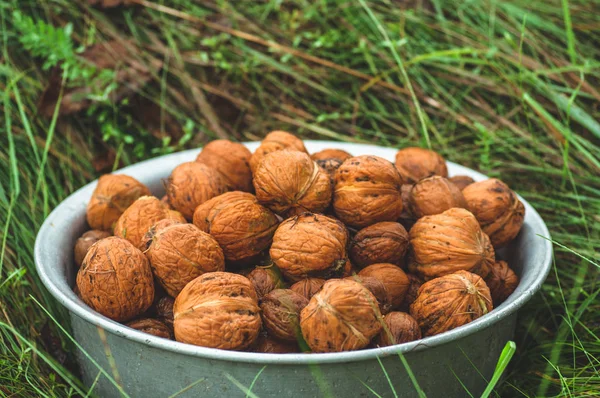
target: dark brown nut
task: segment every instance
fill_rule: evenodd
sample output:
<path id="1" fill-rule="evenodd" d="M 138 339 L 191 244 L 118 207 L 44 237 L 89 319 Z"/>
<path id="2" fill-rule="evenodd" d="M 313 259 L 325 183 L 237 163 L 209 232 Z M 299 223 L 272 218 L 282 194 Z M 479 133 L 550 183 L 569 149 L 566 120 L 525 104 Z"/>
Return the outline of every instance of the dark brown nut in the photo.
<path id="1" fill-rule="evenodd" d="M 293 284 L 290 289 L 302 295 L 310 300 L 322 287 L 326 280 L 318 278 L 307 278 L 299 281 Z"/>
<path id="2" fill-rule="evenodd" d="M 107 317 L 120 322 L 132 319 L 144 312 L 152 305 L 154 296 L 154 283 L 151 269 L 145 255 L 128 241 L 117 237 L 108 237 L 97 242 L 90 248 L 78 272 L 76 281 L 80 294 L 81 299 L 94 310 Z"/>
<path id="3" fill-rule="evenodd" d="M 519 281 L 518 277 L 505 261 L 497 261 L 491 267 L 490 272 L 485 279 L 486 284 L 490 290 L 491 295 L 495 308 L 503 302 L 513 293 L 518 285 Z"/>
<path id="4" fill-rule="evenodd" d="M 308 304 L 309 300 L 305 297 L 289 289 L 275 289 L 263 297 L 260 307 L 262 312 L 262 318 L 263 324 L 269 334 L 283 341 L 297 341 L 300 335 L 299 320 L 300 311 Z"/>
<path id="5" fill-rule="evenodd" d="M 317 160 L 315 161 L 320 168 L 330 177 L 330 180 L 333 185 L 334 182 L 335 174 L 343 162 L 337 159 L 326 159 L 324 160 Z"/>
<path id="6" fill-rule="evenodd" d="M 252 155 L 250 159 L 250 167 L 253 173 L 255 173 L 258 166 L 264 157 L 269 153 L 285 149 L 295 150 L 301 152 L 308 153 L 302 140 L 295 136 L 285 131 L 274 131 L 266 135 L 261 144 Z"/>
<path id="7" fill-rule="evenodd" d="M 354 275 L 344 278 L 347 279 L 353 280 L 360 283 L 365 287 L 373 294 L 377 301 L 378 306 L 382 315 L 384 315 L 390 312 L 392 308 L 391 296 L 389 295 L 386 287 L 382 281 L 374 277 L 370 277 L 366 276 L 362 277 L 358 275 Z"/>
<path id="8" fill-rule="evenodd" d="M 74 249 L 74 260 L 77 267 L 80 267 L 87 252 L 92 245 L 98 241 L 107 237 L 111 236 L 111 234 L 105 231 L 97 230 L 91 230 L 84 233 L 81 237 L 77 239 Z"/>
<path id="9" fill-rule="evenodd" d="M 489 289 L 482 278 L 475 274 L 465 271 L 457 271 L 457 272 L 434 279 L 424 283 L 419 290 L 417 298 L 410 308 L 410 313 L 417 321 L 424 336 L 430 336 L 442 333 L 466 324 L 492 311 L 493 307 Z"/>
<path id="10" fill-rule="evenodd" d="M 256 290 L 259 301 L 260 302 L 265 295 L 276 289 L 284 289 L 285 285 L 280 271 L 274 264 L 266 267 L 258 266 L 247 275 L 247 277 L 252 283 Z"/>
<path id="11" fill-rule="evenodd" d="M 349 254 L 353 264 L 360 268 L 373 264 L 382 263 L 390 263 L 399 266 L 404 265 L 404 257 L 409 247 L 408 234 L 405 228 L 400 224 L 396 222 L 380 222 L 362 229 L 356 234 L 352 240 L 349 250 Z"/>
<path id="12" fill-rule="evenodd" d="M 424 178 L 430 177 L 435 175 L 443 177 L 447 177 L 448 173 L 446 164 L 444 158 L 434 151 L 416 147 L 409 147 L 398 151 L 396 155 L 396 166 L 402 178 L 404 183 L 413 184 Z"/>
<path id="13" fill-rule="evenodd" d="M 223 252 L 215 239 L 210 235 L 202 231 L 192 224 L 176 224 L 157 230 L 146 252 L 154 274 L 160 284 L 170 296 L 176 297 L 183 288 L 191 281 L 203 274 L 218 271 L 224 271 L 225 265 Z"/>
<path id="14" fill-rule="evenodd" d="M 135 201 L 139 198 L 146 195 L 150 195 L 149 189 L 134 178 L 124 175 L 109 174 L 101 176 L 89 202 L 87 208 L 87 221 L 91 228 L 106 231 L 112 231 L 114 225 L 123 212 Z"/>
<path id="15" fill-rule="evenodd" d="M 213 197 L 226 193 L 228 189 L 227 183 L 216 170 L 204 164 L 196 162 L 189 162 L 181 164 L 174 169 L 168 181 L 167 192 L 171 206 L 182 214 L 187 219 L 191 221 L 195 208 Z"/>
<path id="16" fill-rule="evenodd" d="M 282 341 L 277 339 L 270 336 L 266 333 L 261 333 L 254 344 L 252 345 L 251 350 L 252 352 L 263 353 L 275 353 L 279 354 L 290 353 L 296 353 L 300 352 L 297 342 Z"/>
<path id="17" fill-rule="evenodd" d="M 375 340 L 375 344 L 380 347 L 391 346 L 391 345 L 400 344 L 421 339 L 421 330 L 416 320 L 408 314 L 403 312 L 392 312 L 384 316 L 384 326 L 380 333 Z"/>
<path id="18" fill-rule="evenodd" d="M 333 201 L 333 206 L 336 216 L 347 225 L 358 228 L 362 228 L 383 221 L 396 221 L 402 212 L 401 189 L 401 177 L 392 163 L 380 157 L 366 155 L 347 159 L 336 172 Z"/>
<path id="19" fill-rule="evenodd" d="M 345 151 L 340 149 L 325 149 L 311 155 L 311 158 L 315 161 L 325 160 L 332 159 L 336 159 L 343 163 L 347 159 L 352 157 L 352 155 Z"/>
<path id="20" fill-rule="evenodd" d="M 266 155 L 255 170 L 253 181 L 258 201 L 278 214 L 285 216 L 300 214 L 307 211 L 314 212 L 322 212 L 331 204 L 332 190 L 330 178 L 306 153 L 288 150 L 281 150 Z"/>
<path id="21" fill-rule="evenodd" d="M 252 192 L 252 173 L 250 169 L 249 162 L 252 154 L 244 145 L 227 140 L 214 140 L 207 144 L 196 158 L 196 162 L 202 163 L 216 170 L 223 178 L 231 190 L 235 190 L 248 192 Z"/>
<path id="22" fill-rule="evenodd" d="M 306 342 L 313 352 L 336 352 L 356 350 L 366 347 L 374 336 L 378 334 L 382 327 L 382 317 L 377 304 L 376 299 L 370 291 L 358 282 L 346 279 L 334 279 L 326 282 L 321 290 L 312 297 L 308 304 L 301 312 L 300 318 L 301 331 Z"/>
<path id="23" fill-rule="evenodd" d="M 409 270 L 426 279 L 431 279 L 461 270 L 469 271 L 485 277 L 488 273 L 495 260 L 495 253 L 488 237 L 481 229 L 473 214 L 464 209 L 454 208 L 437 215 L 423 217 L 417 221 L 409 233 L 411 252 L 409 263 Z"/>
<path id="24" fill-rule="evenodd" d="M 408 196 L 408 203 L 405 203 L 409 208 L 412 215 L 418 219 L 424 216 L 438 214 L 443 212 L 452 208 L 467 208 L 466 200 L 458 187 L 444 177 L 437 176 L 433 176 L 421 180 L 413 185 Z"/>
<path id="25" fill-rule="evenodd" d="M 171 331 L 167 325 L 159 320 L 150 318 L 142 318 L 130 322 L 125 325 L 129 327 L 145 333 L 164 338 L 168 339 L 172 339 L 172 335 Z"/>
<path id="26" fill-rule="evenodd" d="M 173 308 L 175 300 L 169 296 L 165 296 L 158 301 L 156 305 L 156 314 L 157 318 L 163 322 L 172 330 L 173 328 L 174 315 L 173 314 Z"/>
<path id="27" fill-rule="evenodd" d="M 381 281 L 385 287 L 388 296 L 388 300 L 391 304 L 390 311 L 399 308 L 402 304 L 404 300 L 410 284 L 409 280 L 404 271 L 400 268 L 392 264 L 383 263 L 370 265 L 363 269 L 357 275 L 362 278 L 369 277 L 375 278 Z"/>
<path id="28" fill-rule="evenodd" d="M 449 180 L 457 186 L 461 191 L 469 185 L 475 182 L 474 179 L 468 176 L 462 175 L 457 175 L 459 176 L 454 176 L 449 178 Z"/>
<path id="29" fill-rule="evenodd" d="M 258 336 L 261 328 L 261 320 L 256 293 L 253 286 L 249 280 L 241 275 L 224 272 L 205 273 L 186 285 L 176 299 L 174 307 L 174 327 L 176 341 L 207 347 L 231 350 L 242 350 L 250 346 Z"/>
<path id="30" fill-rule="evenodd" d="M 325 279 L 341 275 L 344 271 L 347 261 L 346 247 L 348 239 L 348 232 L 342 223 L 322 215 L 306 213 L 305 214 L 287 219 L 281 223 L 275 233 L 270 251 L 271 259 L 279 268 L 285 276 L 292 280 L 297 280 L 310 277 L 319 277 Z"/>
<path id="31" fill-rule="evenodd" d="M 499 248 L 505 245 L 516 237 L 520 230 L 524 222 L 525 210 L 524 206 L 515 193 L 504 182 L 494 178 L 471 184 L 462 191 L 470 210 L 475 216 L 479 222 L 483 230 L 489 237 L 494 247 Z"/>
<path id="32" fill-rule="evenodd" d="M 278 225 L 278 219 L 269 209 L 259 204 L 255 196 L 246 192 L 235 191 L 223 194 L 209 200 L 196 208 L 193 219 L 194 224 L 203 231 L 212 235 L 217 241 L 223 250 L 226 260 L 231 261 L 238 261 L 250 258 L 260 254 L 263 250 L 268 249 L 271 244 L 273 235 Z"/>
<path id="33" fill-rule="evenodd" d="M 141 250 L 146 250 L 145 246 L 146 242 L 144 238 L 149 229 L 158 222 L 165 219 L 175 219 L 175 221 L 184 222 L 176 213 L 172 213 L 165 204 L 155 197 L 151 196 L 144 196 L 135 201 L 121 216 L 115 224 L 114 232 L 115 236 L 120 237 L 129 241 Z"/>
<path id="34" fill-rule="evenodd" d="M 401 187 L 401 195 L 403 206 L 402 212 L 398 220 L 398 222 L 404 226 L 407 231 L 411 231 L 410 230 L 416 221 L 416 217 L 412 214 L 408 205 L 411 190 L 413 185 L 411 184 L 403 184 Z"/>
<path id="35" fill-rule="evenodd" d="M 404 312 L 409 312 L 410 306 L 416 299 L 417 295 L 418 295 L 418 291 L 424 282 L 422 278 L 414 274 L 407 273 L 407 276 L 409 280 L 410 284 L 408 289 L 403 303 L 400 307 L 400 310 Z"/>

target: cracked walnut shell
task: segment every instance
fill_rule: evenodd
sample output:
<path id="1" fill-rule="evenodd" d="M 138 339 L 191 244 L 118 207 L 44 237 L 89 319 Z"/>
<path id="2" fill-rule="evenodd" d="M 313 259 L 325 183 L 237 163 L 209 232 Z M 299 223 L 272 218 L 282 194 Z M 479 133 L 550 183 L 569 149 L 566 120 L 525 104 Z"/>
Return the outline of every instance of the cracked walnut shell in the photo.
<path id="1" fill-rule="evenodd" d="M 413 185 L 408 196 L 408 202 L 404 204 L 409 207 L 411 214 L 417 219 L 427 215 L 432 215 L 441 213 L 452 208 L 467 208 L 467 203 L 463 195 L 458 187 L 444 177 L 437 176 L 433 176 L 421 180 Z"/>
<path id="2" fill-rule="evenodd" d="M 283 341 L 297 341 L 300 335 L 299 322 L 299 315 L 301 310 L 308 304 L 309 300 L 305 297 L 289 289 L 275 289 L 263 297 L 260 307 L 261 308 L 263 324 L 269 334 Z"/>
<path id="3" fill-rule="evenodd" d="M 260 146 L 255 150 L 250 159 L 250 167 L 253 173 L 254 173 L 265 156 L 270 153 L 284 149 L 288 149 L 308 153 L 302 140 L 290 133 L 283 131 L 273 131 L 268 134 L 265 137 L 262 141 Z"/>
<path id="4" fill-rule="evenodd" d="M 515 290 L 518 285 L 519 281 L 518 277 L 505 261 L 499 261 L 494 263 L 491 267 L 490 273 L 488 275 L 485 279 L 486 284 L 490 290 L 494 305 L 496 307 L 506 300 Z"/>
<path id="5" fill-rule="evenodd" d="M 431 150 L 415 147 L 408 147 L 398 151 L 396 155 L 396 160 L 395 164 L 402 178 L 404 183 L 413 184 L 424 178 L 430 177 L 435 175 L 443 177 L 448 177 L 447 167 L 443 157 L 437 153 Z"/>
<path id="6" fill-rule="evenodd" d="M 408 314 L 403 312 L 392 312 L 384 316 L 384 325 L 380 333 L 374 341 L 377 346 L 382 347 L 400 344 L 421 339 L 421 330 L 416 320 Z"/>
<path id="7" fill-rule="evenodd" d="M 129 327 L 154 336 L 168 339 L 172 339 L 171 331 L 167 325 L 159 320 L 150 318 L 142 318 L 130 322 L 125 325 Z"/>
<path id="8" fill-rule="evenodd" d="M 381 281 L 385 288 L 391 306 L 391 310 L 397 309 L 403 303 L 410 284 L 408 277 L 402 269 L 392 264 L 384 263 L 379 264 L 373 264 L 366 267 L 360 271 L 357 275 L 362 278 L 365 277 L 372 277 Z"/>
<path id="9" fill-rule="evenodd" d="M 215 140 L 208 143 L 202 150 L 196 158 L 196 162 L 202 163 L 216 170 L 223 178 L 231 190 L 235 190 L 249 192 L 253 191 L 252 180 L 252 173 L 249 164 L 252 154 L 243 144 L 237 143 L 227 140 Z"/>
<path id="10" fill-rule="evenodd" d="M 373 264 L 382 263 L 390 263 L 399 266 L 404 265 L 404 257 L 409 246 L 408 234 L 405 228 L 400 224 L 396 222 L 380 222 L 359 230 L 350 243 L 349 254 L 353 264 L 360 268 Z"/>
<path id="11" fill-rule="evenodd" d="M 95 243 L 100 240 L 111 236 L 109 232 L 98 230 L 91 230 L 86 232 L 79 238 L 78 238 L 74 247 L 74 260 L 77 267 L 80 267 L 90 247 Z"/>

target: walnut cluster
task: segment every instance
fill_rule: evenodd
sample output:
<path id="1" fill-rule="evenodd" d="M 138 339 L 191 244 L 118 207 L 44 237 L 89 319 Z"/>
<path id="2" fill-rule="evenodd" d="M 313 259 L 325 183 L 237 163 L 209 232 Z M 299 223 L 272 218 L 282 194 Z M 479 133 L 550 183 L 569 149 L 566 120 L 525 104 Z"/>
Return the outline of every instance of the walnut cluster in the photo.
<path id="1" fill-rule="evenodd" d="M 212 141 L 201 150 L 194 161 L 179 164 L 164 182 L 165 191 L 154 194 L 141 182 L 127 175 L 105 174 L 98 181 L 87 208 L 88 230 L 74 243 L 73 258 L 77 271 L 75 291 L 84 303 L 102 315 L 146 334 L 204 347 L 265 353 L 336 352 L 401 344 L 458 328 L 488 313 L 518 291 L 519 275 L 496 254 L 517 236 L 523 224 L 525 209 L 517 194 L 499 179 L 476 181 L 467 176 L 449 176 L 444 158 L 432 150 L 408 147 L 399 151 L 394 162 L 372 155 L 356 156 L 334 147 L 309 154 L 302 140 L 286 131 L 272 131 L 252 154 L 245 145 L 226 140 Z"/>

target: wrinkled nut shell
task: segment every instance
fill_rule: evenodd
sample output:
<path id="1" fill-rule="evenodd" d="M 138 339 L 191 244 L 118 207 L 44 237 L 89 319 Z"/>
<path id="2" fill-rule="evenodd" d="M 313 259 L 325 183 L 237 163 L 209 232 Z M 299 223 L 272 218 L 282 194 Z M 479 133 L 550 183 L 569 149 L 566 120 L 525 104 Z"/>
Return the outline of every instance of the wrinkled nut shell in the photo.
<path id="1" fill-rule="evenodd" d="M 137 319 L 126 324 L 129 327 L 145 333 L 164 338 L 168 339 L 172 339 L 171 331 L 168 326 L 164 323 L 156 319 L 148 318 Z"/>
<path id="2" fill-rule="evenodd" d="M 205 273 L 186 285 L 176 299 L 174 307 L 174 328 L 176 341 L 207 347 L 231 350 L 242 350 L 250 346 L 256 340 L 261 328 L 261 319 L 255 290 L 250 281 L 246 278 L 240 275 L 224 272 Z"/>
<path id="3" fill-rule="evenodd" d="M 484 279 L 490 291 L 495 308 L 503 302 L 514 292 L 518 285 L 519 281 L 518 277 L 505 261 L 498 261 L 492 266 L 489 275 Z"/>
<path id="4" fill-rule="evenodd" d="M 454 176 L 449 178 L 450 181 L 458 187 L 461 191 L 465 188 L 471 184 L 475 182 L 476 181 L 472 178 L 468 176 L 462 175 L 457 175 L 459 176 Z"/>
<path id="5" fill-rule="evenodd" d="M 90 247 L 95 243 L 100 240 L 111 236 L 109 232 L 98 230 L 91 230 L 84 233 L 81 237 L 77 239 L 74 249 L 74 260 L 77 267 L 80 267 Z"/>
<path id="6" fill-rule="evenodd" d="M 173 312 L 173 308 L 175 300 L 169 296 L 165 296 L 158 301 L 156 305 L 156 314 L 157 318 L 163 322 L 172 330 L 173 328 L 173 319 L 174 317 Z"/>
<path id="7" fill-rule="evenodd" d="M 309 300 L 303 296 L 289 289 L 275 289 L 263 297 L 260 307 L 262 312 L 262 316 L 263 324 L 269 334 L 284 341 L 297 341 L 300 334 L 299 325 L 299 315 L 301 310 L 308 304 Z"/>
<path id="8" fill-rule="evenodd" d="M 487 235 L 483 232 L 473 214 L 464 209 L 453 208 L 437 215 L 426 216 L 418 220 L 409 232 L 409 236 L 412 249 L 409 264 L 409 270 L 427 279 L 433 278 L 462 270 L 470 271 L 484 277 L 488 274 L 490 266 L 494 264 L 495 256 L 494 250 Z"/>
<path id="9" fill-rule="evenodd" d="M 434 151 L 416 147 L 410 147 L 398 151 L 396 155 L 396 160 L 395 164 L 402 178 L 404 183 L 413 184 L 424 178 L 430 177 L 435 175 L 443 177 L 448 177 L 447 167 L 443 157 Z"/>
<path id="10" fill-rule="evenodd" d="M 317 165 L 328 175 L 332 184 L 334 183 L 335 174 L 343 162 L 337 159 L 325 159 L 323 160 L 316 160 Z"/>
<path id="11" fill-rule="evenodd" d="M 459 188 L 445 178 L 438 176 L 433 176 L 421 180 L 413 185 L 408 196 L 408 200 L 407 204 L 412 215 L 417 218 L 420 218 L 427 215 L 432 215 L 441 213 L 452 208 L 467 208 L 467 203 Z"/>
<path id="12" fill-rule="evenodd" d="M 301 330 L 306 342 L 313 352 L 336 352 L 356 350 L 366 347 L 374 336 L 378 334 L 382 328 L 380 312 L 375 298 L 370 291 L 359 283 L 348 279 L 335 279 L 326 282 L 321 290 L 313 296 L 309 303 L 301 312 Z"/>
<path id="13" fill-rule="evenodd" d="M 412 227 L 417 219 L 410 211 L 408 204 L 410 195 L 410 191 L 412 190 L 412 184 L 403 184 L 401 187 L 401 196 L 403 204 L 404 204 L 403 209 L 398 221 L 408 232 Z"/>
<path id="14" fill-rule="evenodd" d="M 296 353 L 300 352 L 297 342 L 282 341 L 270 336 L 266 333 L 261 333 L 254 344 L 252 345 L 251 350 L 252 352 L 263 353 L 277 353 L 281 354 L 288 353 Z"/>
<path id="15" fill-rule="evenodd" d="M 386 287 L 383 282 L 376 278 L 373 277 L 354 275 L 352 276 L 347 276 L 345 279 L 353 280 L 360 283 L 365 287 L 373 294 L 377 301 L 380 311 L 382 315 L 389 313 L 392 308 L 391 296 L 388 293 Z"/>
<path id="16" fill-rule="evenodd" d="M 524 222 L 525 210 L 523 203 L 519 200 L 517 196 L 506 184 L 499 180 L 494 178 L 474 183 L 468 186 L 462 191 L 470 210 L 475 216 L 479 222 L 483 230 L 489 237 L 494 247 L 499 248 L 505 245 L 516 237 L 520 230 Z"/>
<path id="17" fill-rule="evenodd" d="M 326 281 L 325 279 L 315 278 L 307 278 L 299 281 L 293 284 L 290 289 L 303 296 L 310 300 L 322 287 Z"/>
<path id="18" fill-rule="evenodd" d="M 465 271 L 460 271 L 428 281 L 423 284 L 419 290 L 417 298 L 410 308 L 410 313 L 417 321 L 424 336 L 432 336 L 466 324 L 490 312 L 493 308 L 489 289 L 482 278 L 475 274 Z"/>
<path id="19" fill-rule="evenodd" d="M 255 173 L 258 166 L 264 157 L 269 153 L 285 149 L 295 150 L 301 152 L 308 153 L 302 140 L 287 132 L 283 131 L 274 131 L 266 135 L 261 144 L 252 155 L 250 159 L 250 167 L 253 173 Z"/>
<path id="20" fill-rule="evenodd" d="M 192 280 L 205 273 L 225 270 L 225 265 L 223 252 L 215 239 L 192 224 L 175 224 L 168 227 L 160 229 L 156 232 L 146 253 L 151 265 L 154 274 L 159 282 L 170 296 L 176 297 L 183 288 Z"/>
<path id="21" fill-rule="evenodd" d="M 274 264 L 268 267 L 257 267 L 248 274 L 247 277 L 252 283 L 256 290 L 259 301 L 260 302 L 265 295 L 276 289 L 285 289 L 285 284 L 279 270 Z"/>
<path id="22" fill-rule="evenodd" d="M 114 225 L 122 214 L 134 201 L 143 196 L 150 195 L 149 189 L 143 184 L 134 178 L 124 175 L 107 174 L 100 177 L 97 185 L 88 204 L 86 216 L 88 223 L 92 229 L 108 231 L 112 231 Z"/>
<path id="23" fill-rule="evenodd" d="M 404 301 L 400 307 L 400 310 L 404 312 L 409 312 L 410 306 L 416 299 L 418 295 L 418 291 L 424 282 L 423 279 L 416 275 L 408 273 L 407 276 L 409 280 L 410 284 L 405 297 Z"/>
<path id="24" fill-rule="evenodd" d="M 179 220 L 169 218 L 165 219 L 159 221 L 155 224 L 150 227 L 144 236 L 142 240 L 141 248 L 145 253 L 150 246 L 155 236 L 158 231 L 173 225 L 179 224 L 186 223 L 185 219 L 183 222 Z"/>
<path id="25" fill-rule="evenodd" d="M 375 340 L 375 344 L 380 347 L 391 346 L 391 345 L 400 344 L 421 339 L 421 330 L 416 320 L 408 314 L 403 312 L 392 312 L 384 316 L 385 324 L 380 333 Z"/>
<path id="26" fill-rule="evenodd" d="M 90 248 L 77 275 L 76 283 L 79 290 L 80 298 L 92 309 L 107 317 L 120 322 L 129 320 L 144 312 L 152 305 L 154 297 L 154 285 L 152 273 L 147 260 L 143 253 L 126 240 L 116 237 L 108 237 L 97 242 Z"/>
<path id="27" fill-rule="evenodd" d="M 354 265 L 360 268 L 373 264 L 382 263 L 390 263 L 399 266 L 404 265 L 404 258 L 409 246 L 408 234 L 405 228 L 400 224 L 396 222 L 380 222 L 362 229 L 356 234 L 352 240 L 349 251 L 350 257 Z"/>
<path id="28" fill-rule="evenodd" d="M 338 169 L 335 176 L 335 181 L 333 201 L 333 206 L 336 216 L 347 225 L 358 228 L 362 228 L 383 221 L 396 221 L 402 212 L 401 189 L 401 177 L 392 163 L 380 157 L 366 155 L 347 159 Z"/>
<path id="29" fill-rule="evenodd" d="M 392 264 L 381 263 L 383 264 L 375 264 L 368 266 L 361 270 L 358 274 L 359 278 L 371 277 L 377 279 L 382 282 L 388 295 L 388 300 L 391 304 L 391 310 L 396 309 L 401 306 L 404 300 L 410 284 L 408 277 L 402 269 Z"/>
<path id="30" fill-rule="evenodd" d="M 343 162 L 349 158 L 353 156 L 347 152 L 343 150 L 337 149 L 325 149 L 311 155 L 311 158 L 315 161 L 319 161 L 333 159 L 340 160 L 338 161 Z"/>
<path id="31" fill-rule="evenodd" d="M 202 163 L 215 169 L 223 178 L 231 190 L 235 190 L 251 192 L 253 188 L 252 183 L 252 174 L 249 163 L 252 154 L 244 145 L 227 140 L 215 140 L 210 142 L 205 146 L 197 157 L 196 162 Z"/>

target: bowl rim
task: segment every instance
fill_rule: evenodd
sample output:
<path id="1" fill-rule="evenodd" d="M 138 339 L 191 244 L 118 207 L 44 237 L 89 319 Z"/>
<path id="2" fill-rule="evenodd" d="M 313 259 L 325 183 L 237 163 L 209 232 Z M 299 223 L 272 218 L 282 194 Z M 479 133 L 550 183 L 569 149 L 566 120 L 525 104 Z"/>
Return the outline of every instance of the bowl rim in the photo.
<path id="1" fill-rule="evenodd" d="M 48 216 L 38 231 L 34 248 L 34 257 L 37 271 L 42 282 L 55 299 L 69 310 L 71 314 L 114 334 L 147 346 L 180 354 L 213 360 L 248 363 L 294 365 L 343 363 L 360 361 L 418 351 L 453 342 L 496 324 L 517 311 L 540 289 L 550 270 L 552 262 L 552 245 L 548 228 L 539 214 L 530 204 L 519 195 L 519 199 L 523 202 L 526 212 L 526 219 L 533 223 L 538 231 L 536 235 L 540 238 L 540 246 L 537 250 L 541 256 L 540 263 L 536 268 L 541 270 L 529 286 L 518 296 L 512 295 L 503 303 L 491 312 L 467 324 L 438 335 L 428 337 L 415 341 L 391 346 L 353 351 L 330 353 L 299 353 L 279 354 L 232 351 L 196 346 L 153 336 L 128 327 L 101 315 L 85 305 L 72 291 L 64 292 L 57 286 L 52 266 L 45 258 L 45 237 L 55 233 L 51 226 L 59 214 L 69 208 L 69 204 L 97 184 L 97 179 L 73 193 L 59 204 Z M 193 160 L 201 148 L 197 148 L 146 160 L 115 171 L 117 173 L 130 175 L 136 171 L 156 165 L 167 158 L 176 158 L 182 161 Z M 305 146 L 321 148 L 333 147 L 350 151 L 359 148 L 371 148 L 377 151 L 394 151 L 398 149 L 374 145 L 328 141 L 305 140 Z M 452 162 L 447 162 L 452 168 L 461 170 L 478 180 L 488 179 L 485 175 Z M 243 142 L 250 150 L 258 147 L 259 142 Z"/>

